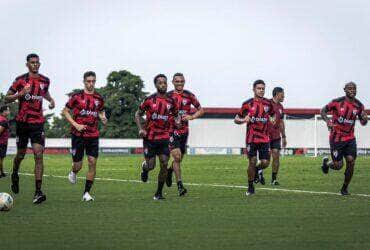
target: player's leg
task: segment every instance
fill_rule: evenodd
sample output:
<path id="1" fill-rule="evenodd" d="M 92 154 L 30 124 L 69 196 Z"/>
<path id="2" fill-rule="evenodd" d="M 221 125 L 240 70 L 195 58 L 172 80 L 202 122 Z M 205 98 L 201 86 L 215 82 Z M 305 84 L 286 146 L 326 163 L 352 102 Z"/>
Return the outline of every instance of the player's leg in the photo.
<path id="1" fill-rule="evenodd" d="M 164 199 L 163 195 L 162 193 L 164 184 L 166 180 L 168 163 L 170 155 L 169 146 L 169 142 L 167 141 L 162 141 L 157 144 L 157 153 L 159 158 L 160 164 L 160 168 L 158 176 L 158 181 L 157 190 L 153 198 L 156 200 Z"/>
<path id="2" fill-rule="evenodd" d="M 279 182 L 277 181 L 277 177 L 280 165 L 280 155 L 281 143 L 281 139 L 279 139 L 271 142 L 270 145 L 272 160 L 272 174 L 271 185 L 279 185 Z"/>
<path id="3" fill-rule="evenodd" d="M 83 200 L 86 201 L 93 201 L 94 199 L 90 194 L 91 189 L 96 175 L 96 166 L 99 153 L 99 139 L 97 138 L 90 138 L 88 139 L 84 139 L 84 143 L 86 151 L 86 153 L 88 161 L 88 170 L 86 176 L 85 187 L 83 195 Z"/>
<path id="4" fill-rule="evenodd" d="M 177 148 L 171 151 L 171 155 L 173 159 L 173 168 L 175 175 L 178 189 L 179 195 L 180 196 L 182 196 L 186 194 L 187 193 L 187 189 L 183 186 L 181 173 L 181 169 L 180 165 L 182 161 L 183 157 L 183 155 L 180 148 Z M 167 178 L 168 180 L 168 175 Z M 168 172 L 167 174 L 169 174 Z"/>
<path id="5" fill-rule="evenodd" d="M 155 168 L 156 162 L 156 143 L 153 141 L 149 141 L 144 139 L 143 141 L 143 145 L 144 151 L 145 162 L 142 163 L 141 179 L 143 182 L 147 182 L 148 178 L 149 172 Z"/>
<path id="6" fill-rule="evenodd" d="M 72 135 L 71 139 L 72 151 L 71 149 L 72 159 L 72 166 L 71 170 L 68 175 L 68 179 L 72 184 L 76 184 L 77 182 L 77 175 L 80 170 L 81 170 L 83 163 L 84 152 L 85 150 L 84 140 L 82 137 L 78 137 L 74 135 Z"/>
<path id="7" fill-rule="evenodd" d="M 248 178 L 248 190 L 246 193 L 247 196 L 252 195 L 255 193 L 254 184 L 254 179 L 256 171 L 257 157 L 257 149 L 255 145 L 255 144 L 252 143 L 247 145 L 247 149 L 248 161 L 248 168 L 247 172 Z"/>
<path id="8" fill-rule="evenodd" d="M 330 148 L 332 161 L 328 161 L 330 160 L 326 157 L 324 157 L 322 162 L 322 166 L 321 168 L 324 174 L 327 174 L 329 170 L 329 168 L 334 170 L 338 170 L 342 169 L 343 165 L 343 156 L 344 158 L 343 151 L 343 143 L 336 143 L 332 142 L 334 143 L 330 143 Z"/>
<path id="9" fill-rule="evenodd" d="M 29 138 L 28 135 L 28 128 L 26 127 L 21 123 L 17 123 L 16 126 L 16 133 L 17 139 L 16 137 L 17 150 L 16 154 L 13 160 L 13 166 L 11 178 L 11 183 L 12 181 L 11 188 L 12 192 L 16 194 L 19 193 L 19 177 L 18 173 L 20 166 L 20 165 L 24 158 L 27 150 L 27 146 Z"/>
<path id="10" fill-rule="evenodd" d="M 32 143 L 32 147 L 34 155 L 35 165 L 34 173 L 35 175 L 35 193 L 33 201 L 34 204 L 39 204 L 46 200 L 46 195 L 44 194 L 43 193 L 41 189 L 42 183 L 44 166 L 43 162 L 43 158 L 44 146 L 38 143 Z"/>
<path id="11" fill-rule="evenodd" d="M 349 194 L 348 189 L 348 187 L 351 181 L 354 172 L 355 162 L 357 155 L 357 146 L 355 141 L 350 141 L 352 142 L 348 142 L 344 150 L 344 152 L 346 163 L 346 169 L 344 173 L 345 176 L 343 185 L 341 189 L 341 194 L 343 195 L 347 195 Z"/>
<path id="12" fill-rule="evenodd" d="M 4 171 L 3 163 L 6 156 L 7 146 L 6 144 L 0 144 L 0 178 L 6 177 L 6 175 Z"/>
<path id="13" fill-rule="evenodd" d="M 265 179 L 263 175 L 263 169 L 267 168 L 269 166 L 270 162 L 270 147 L 269 143 L 258 143 L 260 144 L 256 144 L 259 158 L 260 160 L 256 168 L 258 174 L 259 182 L 263 185 L 265 185 Z"/>

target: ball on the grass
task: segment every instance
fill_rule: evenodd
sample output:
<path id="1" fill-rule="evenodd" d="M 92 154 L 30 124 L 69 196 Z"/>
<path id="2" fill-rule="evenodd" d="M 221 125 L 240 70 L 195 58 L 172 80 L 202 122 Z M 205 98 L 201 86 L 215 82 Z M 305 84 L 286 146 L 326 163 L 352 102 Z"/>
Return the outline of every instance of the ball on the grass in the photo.
<path id="1" fill-rule="evenodd" d="M 8 211 L 13 207 L 14 203 L 14 201 L 11 195 L 7 193 L 3 192 L 4 193 L 0 193 L 0 211 Z"/>

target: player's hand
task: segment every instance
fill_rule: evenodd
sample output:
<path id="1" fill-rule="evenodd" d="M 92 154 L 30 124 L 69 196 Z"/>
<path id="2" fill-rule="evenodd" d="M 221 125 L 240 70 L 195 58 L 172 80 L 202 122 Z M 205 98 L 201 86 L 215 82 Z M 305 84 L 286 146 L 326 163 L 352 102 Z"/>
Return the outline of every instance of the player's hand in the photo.
<path id="1" fill-rule="evenodd" d="M 139 135 L 141 138 L 145 138 L 147 135 L 147 134 L 146 130 L 142 129 L 139 130 Z"/>
<path id="2" fill-rule="evenodd" d="M 51 110 L 55 108 L 55 103 L 54 99 L 51 99 L 51 100 L 49 104 L 49 109 L 51 109 Z"/>
<path id="3" fill-rule="evenodd" d="M 187 121 L 192 120 L 195 118 L 191 115 L 186 115 L 182 117 L 182 121 Z"/>
<path id="4" fill-rule="evenodd" d="M 282 147 L 285 148 L 286 148 L 287 144 L 287 141 L 285 137 L 283 137 L 282 140 Z"/>
<path id="5" fill-rule="evenodd" d="M 77 131 L 81 132 L 86 129 L 87 125 L 84 125 L 76 123 L 74 126 L 75 127 Z"/>
<path id="6" fill-rule="evenodd" d="M 103 117 L 100 118 L 100 119 L 104 126 L 107 125 L 108 120 L 107 119 L 105 116 Z"/>
<path id="7" fill-rule="evenodd" d="M 369 120 L 368 119 L 368 113 L 367 115 L 366 111 L 363 111 L 361 114 L 361 119 L 365 121 Z"/>
<path id="8" fill-rule="evenodd" d="M 29 93 L 30 93 L 31 89 L 31 85 L 29 84 L 25 85 L 25 87 L 20 91 L 19 92 L 19 96 L 23 96 Z"/>
<path id="9" fill-rule="evenodd" d="M 325 123 L 327 123 L 327 126 L 329 130 L 332 130 L 335 126 L 335 124 L 330 120 L 329 120 Z"/>

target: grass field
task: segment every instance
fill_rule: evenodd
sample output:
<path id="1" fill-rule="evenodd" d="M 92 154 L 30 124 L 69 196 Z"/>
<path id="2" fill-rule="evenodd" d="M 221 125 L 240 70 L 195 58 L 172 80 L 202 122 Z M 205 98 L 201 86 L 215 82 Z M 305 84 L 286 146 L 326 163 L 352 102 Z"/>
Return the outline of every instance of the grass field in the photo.
<path id="1" fill-rule="evenodd" d="M 85 204 L 81 201 L 84 179 L 79 179 L 77 185 L 71 185 L 65 177 L 70 169 L 71 161 L 70 156 L 55 156 L 45 155 L 45 166 L 44 191 L 47 195 L 47 202 L 37 206 L 31 203 L 34 190 L 34 176 L 21 175 L 20 186 L 21 190 L 15 199 L 15 207 L 9 212 L 0 212 L 0 249 L 181 249 L 350 249 L 370 249 L 370 158 L 359 157 L 350 191 L 353 195 L 346 197 L 337 195 L 343 181 L 343 170 L 339 172 L 331 172 L 325 176 L 319 171 L 320 159 L 305 157 L 283 157 L 279 180 L 282 185 L 275 190 L 263 189 L 272 187 L 256 185 L 256 195 L 248 198 L 245 194 L 246 178 L 246 159 L 242 156 L 186 156 L 183 166 L 184 182 L 192 185 L 186 185 L 189 191 L 187 197 L 178 197 L 175 187 L 165 189 L 166 201 L 153 201 L 152 196 L 156 187 L 157 168 L 149 177 L 150 183 L 135 182 L 139 179 L 141 156 L 101 156 L 98 163 L 97 178 L 92 191 L 96 198 L 95 202 Z M 29 155 L 22 165 L 21 173 L 33 173 L 33 158 Z M 9 192 L 10 179 L 0 179 L 0 192 Z M 10 167 L 12 158 L 8 157 L 5 162 L 6 170 Z M 265 172 L 266 182 L 270 181 L 270 168 Z M 304 193 L 292 190 L 318 191 L 316 193 Z M 359 196 L 354 194 L 366 194 L 369 196 Z M 84 170 L 78 177 L 84 177 Z M 207 184 L 221 184 L 212 186 Z"/>

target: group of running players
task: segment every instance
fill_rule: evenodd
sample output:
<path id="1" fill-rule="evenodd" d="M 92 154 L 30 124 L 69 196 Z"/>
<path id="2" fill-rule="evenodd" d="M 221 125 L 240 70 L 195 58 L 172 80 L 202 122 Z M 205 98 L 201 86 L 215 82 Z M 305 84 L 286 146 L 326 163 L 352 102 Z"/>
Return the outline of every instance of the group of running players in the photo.
<path id="1" fill-rule="evenodd" d="M 153 198 L 158 201 L 164 199 L 163 192 L 164 185 L 171 186 L 174 171 L 179 195 L 183 196 L 188 192 L 184 186 L 181 173 L 181 163 L 186 151 L 189 129 L 189 122 L 202 116 L 204 111 L 195 95 L 184 88 L 185 78 L 182 73 L 175 73 L 172 79 L 174 90 L 168 92 L 167 77 L 163 74 L 155 75 L 154 82 L 157 92 L 145 98 L 134 115 L 139 135 L 143 140 L 143 151 L 145 159 L 142 164 L 141 181 L 147 182 L 150 171 L 155 168 L 157 155 L 160 163 L 157 188 Z M 255 193 L 254 183 L 266 184 L 262 170 L 268 167 L 272 155 L 272 172 L 271 185 L 279 185 L 277 178 L 279 167 L 280 150 L 287 145 L 285 132 L 283 100 L 284 102 L 284 90 L 280 87 L 274 87 L 271 99 L 265 98 L 265 82 L 257 79 L 253 84 L 254 96 L 243 103 L 234 120 L 235 124 L 247 124 L 246 145 L 248 160 L 248 196 Z M 15 195 L 19 193 L 19 167 L 26 154 L 28 143 L 30 139 L 35 161 L 35 191 L 33 203 L 39 204 L 46 200 L 46 195 L 41 191 L 43 172 L 43 155 L 45 144 L 44 121 L 42 106 L 43 99 L 48 100 L 50 109 L 55 108 L 55 102 L 49 92 L 50 80 L 39 73 L 40 62 L 38 54 L 29 54 L 26 59 L 27 73 L 16 78 L 5 96 L 7 102 L 18 101 L 19 108 L 16 117 L 17 152 L 14 158 L 11 179 L 11 189 Z M 88 169 L 82 198 L 85 202 L 94 200 L 90 193 L 96 173 L 96 167 L 99 151 L 99 136 L 98 123 L 108 124 L 104 109 L 104 99 L 95 89 L 96 75 L 92 70 L 83 74 L 84 89 L 71 95 L 62 113 L 71 126 L 71 149 L 73 165 L 67 177 L 72 184 L 77 183 L 77 174 L 82 169 L 83 157 L 86 152 L 88 163 Z M 366 125 L 368 118 L 363 105 L 356 98 L 356 83 L 350 82 L 344 86 L 345 96 L 333 100 L 321 110 L 321 114 L 330 131 L 330 145 L 332 162 L 324 156 L 321 168 L 326 175 L 330 169 L 338 170 L 343 167 L 343 157 L 346 162 L 345 178 L 341 191 L 341 195 L 349 195 L 348 186 L 352 178 L 357 152 L 356 140 L 354 134 L 355 120 L 359 119 L 362 125 Z M 3 170 L 3 161 L 6 155 L 7 143 L 9 136 L 9 107 L 5 105 L 0 107 L 0 178 L 6 176 Z M 334 117 L 328 118 L 329 111 Z M 170 155 L 173 160 L 169 166 Z"/>

